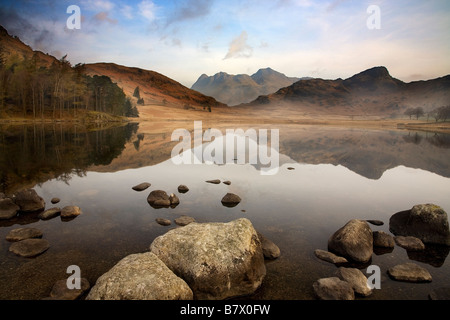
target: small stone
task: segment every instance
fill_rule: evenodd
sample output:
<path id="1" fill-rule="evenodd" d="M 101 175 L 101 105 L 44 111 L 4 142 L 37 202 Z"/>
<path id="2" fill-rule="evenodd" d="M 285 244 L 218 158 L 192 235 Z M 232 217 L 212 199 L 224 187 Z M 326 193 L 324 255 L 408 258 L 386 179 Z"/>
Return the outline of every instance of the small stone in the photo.
<path id="1" fill-rule="evenodd" d="M 227 181 L 229 180 L 222 182 L 226 185 L 231 185 L 231 181 Z"/>
<path id="2" fill-rule="evenodd" d="M 49 248 L 49 242 L 44 239 L 26 239 L 21 241 L 15 242 L 10 246 L 9 250 L 17 255 L 24 257 L 33 257 L 43 253 Z"/>
<path id="3" fill-rule="evenodd" d="M 270 240 L 268 239 L 260 233 L 258 231 L 258 236 L 261 243 L 263 254 L 266 259 L 273 260 L 279 257 L 280 255 L 280 250 L 278 246 Z"/>
<path id="4" fill-rule="evenodd" d="M 346 258 L 338 256 L 328 251 L 323 250 L 319 249 L 316 249 L 314 252 L 317 258 L 321 259 L 321 260 L 335 264 L 340 264 L 347 263 L 348 261 Z"/>
<path id="5" fill-rule="evenodd" d="M 208 180 L 205 182 L 215 184 L 220 184 L 221 181 L 219 179 L 216 179 L 212 180 Z"/>
<path id="6" fill-rule="evenodd" d="M 39 218 L 43 220 L 47 220 L 57 216 L 60 214 L 61 214 L 61 209 L 57 207 L 53 208 L 51 208 L 47 210 L 46 210 L 38 215 L 38 219 Z"/>
<path id="7" fill-rule="evenodd" d="M 155 219 L 157 223 L 164 226 L 167 226 L 171 225 L 171 221 L 167 219 L 161 218 L 157 218 Z"/>
<path id="8" fill-rule="evenodd" d="M 70 219 L 76 217 L 82 213 L 81 209 L 77 206 L 65 206 L 61 211 L 61 218 L 64 219 Z"/>
<path id="9" fill-rule="evenodd" d="M 336 276 L 342 280 L 348 282 L 352 287 L 355 292 L 356 293 L 362 296 L 368 296 L 372 293 L 372 289 L 368 285 L 366 276 L 357 268 L 348 268 L 340 267 L 336 272 Z"/>
<path id="10" fill-rule="evenodd" d="M 368 222 L 374 225 L 379 226 L 384 225 L 384 222 L 380 220 L 365 220 Z"/>
<path id="11" fill-rule="evenodd" d="M 328 278 L 324 278 L 320 279 L 313 283 L 313 288 L 315 293 L 319 299 L 324 300 L 354 300 L 355 296 L 354 295 L 354 291 L 351 285 L 347 282 L 342 280 L 337 277 L 332 277 Z"/>
<path id="12" fill-rule="evenodd" d="M 175 223 L 180 226 L 185 226 L 193 222 L 195 222 L 195 219 L 192 217 L 186 216 L 182 216 L 180 217 L 175 219 Z"/>
<path id="13" fill-rule="evenodd" d="M 229 207 L 234 207 L 240 203 L 241 199 L 240 197 L 235 194 L 231 193 L 227 193 L 222 199 L 221 201 L 224 206 Z"/>
<path id="14" fill-rule="evenodd" d="M 5 219 L 9 219 L 15 217 L 20 208 L 17 204 L 15 204 L 13 200 L 9 198 L 2 198 L 4 199 L 0 199 L 0 220 Z"/>
<path id="15" fill-rule="evenodd" d="M 420 251 L 425 249 L 425 246 L 423 242 L 418 238 L 410 236 L 395 236 L 394 239 L 396 244 L 405 249 L 411 251 Z"/>
<path id="16" fill-rule="evenodd" d="M 32 238 L 41 238 L 43 235 L 42 231 L 36 228 L 17 228 L 19 229 L 14 229 L 10 231 L 6 237 L 6 241 L 14 242 Z"/>
<path id="17" fill-rule="evenodd" d="M 51 199 L 51 203 L 54 204 L 59 203 L 60 202 L 60 198 L 55 197 Z"/>
<path id="18" fill-rule="evenodd" d="M 169 197 L 170 204 L 172 207 L 177 206 L 180 202 L 179 198 L 174 194 L 172 193 Z"/>
<path id="19" fill-rule="evenodd" d="M 81 277 L 80 282 L 80 289 L 69 289 L 67 285 L 67 280 L 60 280 L 56 282 L 52 288 L 50 295 L 51 298 L 59 300 L 76 300 L 85 292 L 90 289 L 90 285 L 87 279 Z"/>
<path id="20" fill-rule="evenodd" d="M 151 186 L 151 184 L 147 182 L 142 182 L 144 183 L 141 183 L 137 185 L 132 187 L 133 190 L 138 191 L 138 192 L 143 191 L 145 190 Z"/>
<path id="21" fill-rule="evenodd" d="M 178 192 L 183 193 L 185 193 L 189 191 L 189 188 L 185 185 L 179 185 L 178 188 Z"/>
<path id="22" fill-rule="evenodd" d="M 414 263 L 406 263 L 404 264 L 400 264 L 388 269 L 388 275 L 395 280 L 409 282 L 432 282 L 432 277 L 428 271 L 420 266 Z"/>
<path id="23" fill-rule="evenodd" d="M 289 167 L 286 169 L 291 170 L 295 170 L 295 168 L 293 167 Z"/>
<path id="24" fill-rule="evenodd" d="M 373 246 L 376 247 L 388 248 L 392 248 L 395 246 L 395 242 L 393 237 L 385 232 L 381 231 L 374 231 L 373 234 Z"/>

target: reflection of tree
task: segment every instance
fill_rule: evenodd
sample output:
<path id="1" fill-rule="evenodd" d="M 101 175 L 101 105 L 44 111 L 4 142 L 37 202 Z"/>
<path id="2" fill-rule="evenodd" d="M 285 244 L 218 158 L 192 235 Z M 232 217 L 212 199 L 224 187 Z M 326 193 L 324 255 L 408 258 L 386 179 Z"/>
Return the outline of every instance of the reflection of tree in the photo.
<path id="1" fill-rule="evenodd" d="M 434 146 L 438 147 L 439 148 L 443 148 L 447 149 L 450 148 L 450 134 L 438 133 L 434 133 L 433 135 L 426 138 L 427 141 Z"/>
<path id="2" fill-rule="evenodd" d="M 123 151 L 125 145 L 137 131 L 138 123 L 101 130 L 89 131 L 84 128 L 76 126 L 65 126 L 61 124 L 53 124 L 49 125 L 37 124 L 4 128 L 0 127 L 0 191 L 9 194 L 25 186 L 31 186 L 37 183 L 53 179 L 63 181 L 68 184 L 73 175 L 82 176 L 86 175 L 85 169 L 91 165 L 107 165 Z"/>
<path id="3" fill-rule="evenodd" d="M 409 132 L 408 135 L 404 136 L 403 137 L 404 141 L 408 143 L 413 143 L 417 145 L 420 144 L 423 139 L 423 137 L 417 133 L 417 132 L 412 135 L 411 136 L 411 132 Z"/>

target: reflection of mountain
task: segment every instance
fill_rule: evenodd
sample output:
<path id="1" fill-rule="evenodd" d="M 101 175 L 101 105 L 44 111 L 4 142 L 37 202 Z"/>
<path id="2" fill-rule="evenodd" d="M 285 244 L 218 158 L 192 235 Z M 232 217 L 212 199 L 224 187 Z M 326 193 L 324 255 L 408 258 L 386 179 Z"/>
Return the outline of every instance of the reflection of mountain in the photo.
<path id="1" fill-rule="evenodd" d="M 124 150 L 125 144 L 137 130 L 138 124 L 134 123 L 123 126 L 101 130 L 89 131 L 84 128 L 76 126 L 52 125 L 29 125 L 4 128 L 0 127 L 0 192 L 10 194 L 21 188 L 52 179 L 69 180 L 72 173 L 82 175 L 87 167 L 91 165 L 108 165 Z"/>
<path id="2" fill-rule="evenodd" d="M 416 133 L 396 131 L 384 131 L 355 129 L 353 130 L 337 128 L 322 128 L 310 127 L 306 129 L 282 131 L 285 138 L 280 140 L 280 152 L 288 155 L 296 161 L 302 163 L 317 164 L 326 163 L 344 166 L 361 175 L 371 179 L 379 179 L 386 170 L 402 165 L 408 167 L 421 169 L 436 173 L 445 177 L 450 177 L 450 153 L 448 149 L 450 144 L 450 135 L 438 133 Z"/>

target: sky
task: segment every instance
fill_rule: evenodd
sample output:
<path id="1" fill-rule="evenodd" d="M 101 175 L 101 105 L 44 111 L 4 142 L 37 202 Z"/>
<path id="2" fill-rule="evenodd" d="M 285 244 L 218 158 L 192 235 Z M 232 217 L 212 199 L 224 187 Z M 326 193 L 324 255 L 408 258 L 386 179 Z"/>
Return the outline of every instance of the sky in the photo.
<path id="1" fill-rule="evenodd" d="M 393 77 L 406 82 L 432 79 L 450 74 L 450 0 L 409 1 L 399 0 L 330 0 L 326 1 L 298 0 L 177 0 L 171 1 L 149 0 L 118 1 L 108 0 L 2 0 L 0 4 L 0 24 L 35 50 L 39 50 L 59 58 L 66 54 L 68 59 L 73 65 L 79 63 L 112 62 L 122 65 L 157 71 L 189 87 L 203 74 L 212 75 L 220 71 L 232 74 L 253 74 L 261 68 L 270 67 L 289 76 L 330 79 L 345 78 L 375 66 L 385 66 Z M 73 27 L 77 12 L 67 10 L 72 4 L 80 8 L 79 29 Z"/>

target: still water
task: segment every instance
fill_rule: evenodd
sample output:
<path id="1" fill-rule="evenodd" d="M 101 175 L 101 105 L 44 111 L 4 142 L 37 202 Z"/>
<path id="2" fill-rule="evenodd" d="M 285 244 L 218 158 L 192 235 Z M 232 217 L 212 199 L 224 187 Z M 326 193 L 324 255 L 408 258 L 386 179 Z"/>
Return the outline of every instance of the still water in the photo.
<path id="1" fill-rule="evenodd" d="M 279 126 L 279 171 L 272 175 L 262 175 L 258 166 L 252 163 L 238 164 L 175 164 L 170 158 L 172 149 L 177 143 L 170 140 L 172 131 L 177 125 L 128 124 L 122 127 L 103 130 L 87 130 L 81 127 L 47 126 L 9 127 L 2 130 L 0 136 L 0 191 L 9 194 L 26 187 L 33 187 L 46 202 L 46 208 L 78 205 L 84 213 L 71 221 L 63 221 L 58 217 L 45 221 L 39 220 L 36 214 L 20 215 L 12 219 L 0 221 L 0 299 L 41 299 L 47 297 L 54 283 L 69 276 L 65 271 L 69 265 L 79 265 L 82 275 L 93 285 L 97 278 L 128 254 L 146 252 L 154 238 L 176 226 L 173 220 L 182 215 L 192 216 L 199 222 L 226 222 L 242 217 L 250 219 L 256 229 L 278 245 L 282 253 L 280 258 L 266 263 L 267 275 L 262 286 L 250 299 L 315 300 L 312 283 L 320 278 L 333 276 L 337 266 L 317 259 L 314 255 L 314 249 L 326 249 L 329 236 L 351 219 L 376 219 L 385 222 L 382 226 L 370 225 L 373 230 L 389 231 L 390 215 L 421 203 L 435 203 L 450 213 L 450 135 L 404 131 L 371 130 L 339 127 Z M 381 288 L 365 299 L 427 299 L 430 290 L 450 284 L 450 264 L 448 260 L 448 248 L 430 247 L 422 254 L 412 254 L 397 245 L 392 252 L 374 254 L 370 263 L 381 267 Z M 9 231 L 21 227 L 37 227 L 51 246 L 46 252 L 34 258 L 21 258 L 8 251 L 10 243 L 4 239 Z M 431 283 L 417 284 L 398 282 L 390 279 L 386 272 L 388 268 L 411 260 L 427 269 L 434 279 Z M 177 194 L 181 203 L 175 208 L 152 208 L 146 201 L 149 192 L 158 189 Z M 235 208 L 224 207 L 220 201 L 227 192 L 234 192 L 243 199 Z M 151 182 L 151 188 L 137 193 L 132 187 L 142 182 Z M 156 224 L 155 218 L 171 219 L 173 224 L 167 227 Z M 210 179 L 230 180 L 232 185 L 205 183 Z M 186 194 L 178 193 L 177 188 L 181 183 L 190 187 Z M 49 203 L 52 197 L 59 197 L 62 201 L 56 205 Z M 367 264 L 360 269 L 366 272 Z"/>

